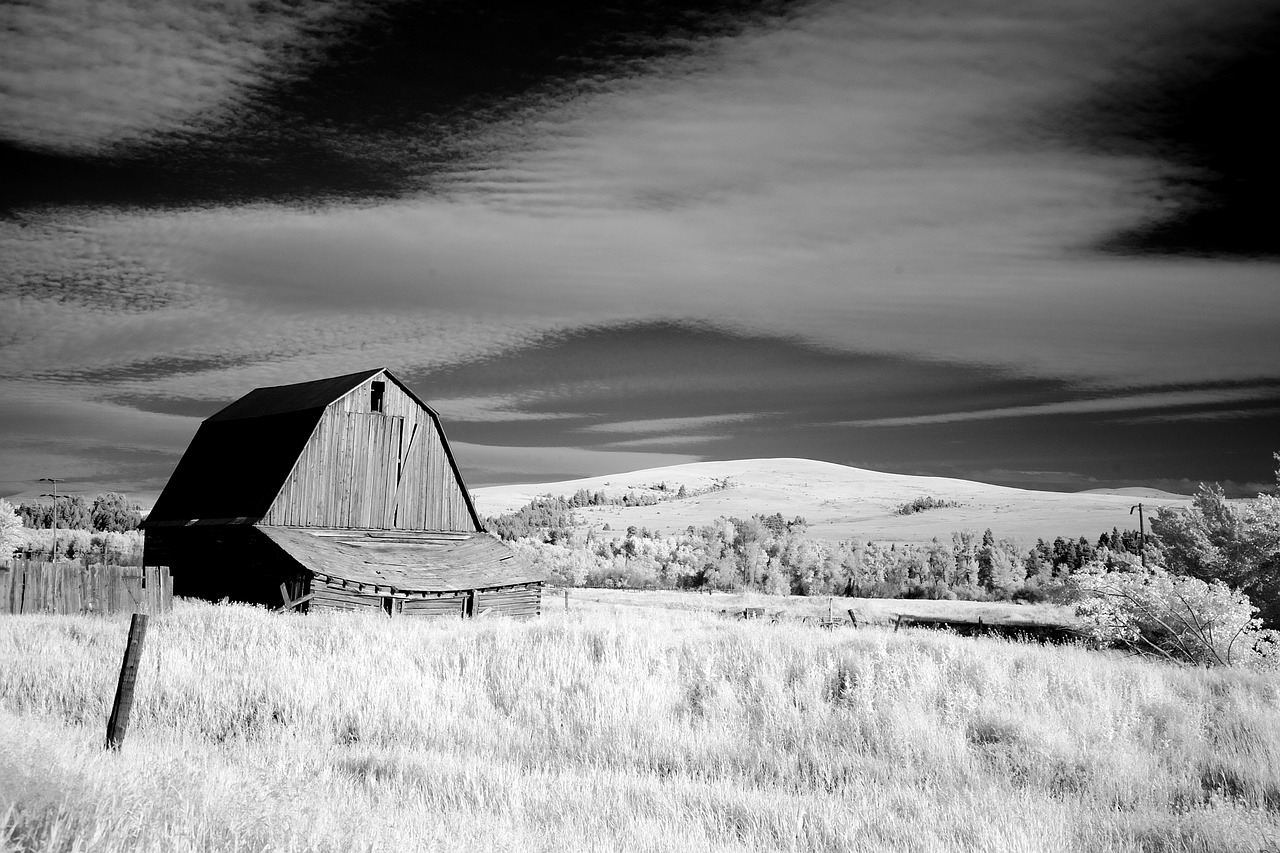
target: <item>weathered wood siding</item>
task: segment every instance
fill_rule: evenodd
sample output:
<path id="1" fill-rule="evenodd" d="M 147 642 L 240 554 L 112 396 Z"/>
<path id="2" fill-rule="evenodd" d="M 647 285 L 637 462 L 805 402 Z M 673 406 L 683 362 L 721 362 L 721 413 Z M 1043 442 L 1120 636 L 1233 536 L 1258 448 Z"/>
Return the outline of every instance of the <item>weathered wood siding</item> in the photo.
<path id="1" fill-rule="evenodd" d="M 466 531 L 477 530 L 439 430 L 430 414 L 384 374 L 379 373 L 328 407 L 274 502 L 260 523 L 268 525 L 336 528 Z M 371 383 L 385 382 L 382 412 L 371 411 Z"/>
<path id="2" fill-rule="evenodd" d="M 535 617 L 540 615 L 542 584 L 529 585 L 478 592 L 475 604 L 475 614 L 482 615 L 487 611 L 513 617 Z"/>
<path id="3" fill-rule="evenodd" d="M 13 560 L 0 562 L 0 614 L 28 614 L 32 613 L 71 614 L 162 613 L 171 610 L 173 594 L 172 580 L 167 567 L 125 567 L 110 565 L 85 566 L 77 562 L 50 563 Z"/>
<path id="4" fill-rule="evenodd" d="M 366 592 L 356 587 L 345 587 L 339 584 L 327 582 L 313 577 L 310 590 L 314 595 L 308 604 L 308 609 L 313 612 L 332 610 L 362 611 L 376 613 L 384 613 L 383 596 L 374 594 L 371 590 Z"/>
<path id="5" fill-rule="evenodd" d="M 497 589 L 446 594 L 381 593 L 373 587 L 313 577 L 310 588 L 313 595 L 307 607 L 312 612 L 340 610 L 387 614 L 391 616 L 461 618 L 489 613 L 521 618 L 539 616 L 541 608 L 541 584 L 528 584 Z"/>
<path id="6" fill-rule="evenodd" d="M 409 599 L 405 600 L 402 606 L 401 613 L 406 616 L 419 617 L 445 617 L 460 618 L 465 615 L 466 595 L 450 595 L 437 598 L 429 598 Z"/>

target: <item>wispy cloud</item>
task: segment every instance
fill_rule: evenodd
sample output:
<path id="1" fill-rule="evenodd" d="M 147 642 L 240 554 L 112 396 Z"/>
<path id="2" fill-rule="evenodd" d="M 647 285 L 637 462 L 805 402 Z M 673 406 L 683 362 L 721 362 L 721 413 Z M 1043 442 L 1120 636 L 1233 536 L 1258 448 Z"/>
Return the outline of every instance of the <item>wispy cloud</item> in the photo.
<path id="1" fill-rule="evenodd" d="M 473 423 L 506 423 L 571 419 L 584 417 L 586 413 L 571 413 L 534 411 L 528 407 L 537 400 L 530 395 L 508 394 L 499 395 L 468 397 L 448 397 L 430 400 L 430 405 L 444 418 L 450 421 Z"/>
<path id="2" fill-rule="evenodd" d="M 673 434 L 607 442 L 599 447 L 613 450 L 656 448 L 697 448 L 708 451 L 718 443 L 731 441 L 734 436 L 727 434 L 700 434 Z"/>
<path id="3" fill-rule="evenodd" d="M 1206 389 L 1179 391 L 1161 391 L 1110 397 L 1098 397 L 1022 406 L 1004 407 L 973 411 L 956 411 L 904 417 L 892 417 L 836 422 L 831 426 L 866 427 L 887 427 L 981 421 L 1014 418 L 1062 415 L 1129 412 L 1142 410 L 1212 405 L 1245 401 L 1274 399 L 1280 392 L 1274 384 L 1254 387 Z"/>
<path id="4" fill-rule="evenodd" d="M 6 48 L 0 58 L 0 125 L 8 139 L 46 150 L 98 152 L 116 145 L 209 123 L 210 114 L 229 117 L 231 108 L 242 105 L 252 90 L 295 74 L 338 34 L 339 28 L 370 8 L 368 3 L 246 4 L 232 0 L 198 3 L 134 3 L 123 0 L 39 0 L 14 5 L 6 11 Z"/>
<path id="5" fill-rule="evenodd" d="M 653 433 L 673 433 L 753 420 L 770 413 L 733 413 L 729 414 L 666 418 L 658 418 L 610 422 L 593 424 L 580 428 L 584 432 L 636 434 Z"/>
<path id="6" fill-rule="evenodd" d="M 1227 422 L 1251 419 L 1271 419 L 1280 414 L 1280 407 L 1271 406 L 1249 408 L 1217 409 L 1206 411 L 1180 412 L 1127 418 L 1126 422 L 1132 424 L 1161 424 L 1185 422 Z"/>
<path id="7" fill-rule="evenodd" d="M 453 441 L 451 447 L 469 485 L 478 486 L 500 483 L 593 476 L 702 461 L 702 457 L 694 455 L 601 450 L 559 446 L 517 447 L 484 445 Z"/>

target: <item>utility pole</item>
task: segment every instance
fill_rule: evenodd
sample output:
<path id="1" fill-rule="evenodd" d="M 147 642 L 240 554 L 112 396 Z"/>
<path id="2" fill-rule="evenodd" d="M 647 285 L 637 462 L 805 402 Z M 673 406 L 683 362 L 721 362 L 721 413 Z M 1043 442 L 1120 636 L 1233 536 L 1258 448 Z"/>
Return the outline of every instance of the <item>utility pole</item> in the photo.
<path id="1" fill-rule="evenodd" d="M 56 489 L 59 482 L 65 481 L 65 478 L 40 478 L 39 482 L 47 482 L 52 484 L 52 494 L 42 494 L 41 497 L 51 497 L 53 500 L 53 512 L 52 516 L 53 528 L 53 544 L 51 558 L 52 563 L 57 563 L 57 501 L 58 497 Z"/>
<path id="2" fill-rule="evenodd" d="M 1145 543 L 1145 530 L 1143 512 L 1143 503 L 1138 503 L 1130 508 L 1130 516 L 1135 509 L 1138 511 L 1140 524 L 1140 541 L 1139 539 L 1141 564 L 1144 569 L 1146 566 Z"/>

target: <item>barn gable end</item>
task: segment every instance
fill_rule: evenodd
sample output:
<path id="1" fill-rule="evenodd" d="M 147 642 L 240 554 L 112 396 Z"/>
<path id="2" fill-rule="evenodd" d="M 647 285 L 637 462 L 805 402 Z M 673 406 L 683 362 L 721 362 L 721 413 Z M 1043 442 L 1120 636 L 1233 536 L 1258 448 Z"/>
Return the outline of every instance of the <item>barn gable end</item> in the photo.
<path id="1" fill-rule="evenodd" d="M 262 524 L 307 527 L 455 531 L 482 530 L 445 440 L 437 415 L 388 372 L 380 371 L 369 376 L 327 406 L 271 506 L 262 517 Z"/>

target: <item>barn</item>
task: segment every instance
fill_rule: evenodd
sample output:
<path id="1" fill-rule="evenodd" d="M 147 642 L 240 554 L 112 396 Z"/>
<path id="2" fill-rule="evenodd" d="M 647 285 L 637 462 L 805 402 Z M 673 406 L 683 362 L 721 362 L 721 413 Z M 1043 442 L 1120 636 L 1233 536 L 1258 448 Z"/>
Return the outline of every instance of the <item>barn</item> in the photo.
<path id="1" fill-rule="evenodd" d="M 435 412 L 386 368 L 309 382 L 256 389 L 204 420 L 144 524 L 146 565 L 169 565 L 176 595 L 321 610 L 365 610 L 397 616 L 473 616 L 488 612 L 530 617 L 539 614 L 543 578 L 507 546 L 484 531 Z"/>

